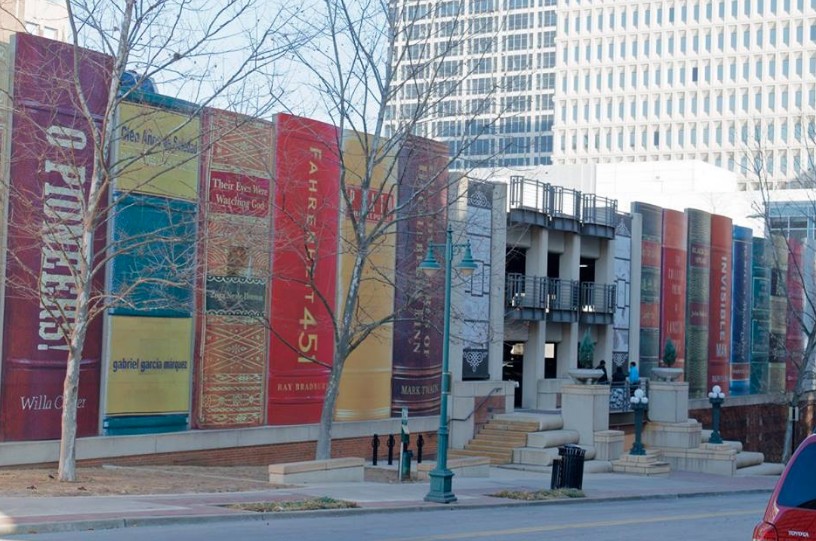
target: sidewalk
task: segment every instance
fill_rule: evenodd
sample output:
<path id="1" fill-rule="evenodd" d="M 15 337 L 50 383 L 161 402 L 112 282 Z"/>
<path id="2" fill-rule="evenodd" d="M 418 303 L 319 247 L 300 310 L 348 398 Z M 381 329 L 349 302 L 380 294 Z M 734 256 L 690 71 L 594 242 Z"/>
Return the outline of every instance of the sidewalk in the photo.
<path id="1" fill-rule="evenodd" d="M 427 482 L 387 483 L 367 482 L 300 485 L 296 487 L 245 492 L 125 496 L 26 497 L 0 497 L 0 534 L 40 533 L 58 531 L 117 528 L 172 523 L 239 520 L 268 520 L 292 513 L 257 513 L 223 508 L 230 503 L 291 501 L 323 496 L 357 502 L 359 509 L 331 511 L 301 511 L 293 513 L 362 513 L 447 507 L 468 508 L 485 506 L 553 505 L 560 501 L 526 502 L 489 496 L 502 490 L 537 490 L 549 488 L 550 477 L 548 473 L 528 472 L 492 467 L 488 478 L 453 478 L 453 490 L 459 501 L 447 505 L 426 502 L 422 500 L 430 488 Z M 570 503 L 613 499 L 633 499 L 747 492 L 771 492 L 777 477 L 767 476 L 726 477 L 674 471 L 668 477 L 645 477 L 608 473 L 587 473 L 583 480 L 584 499 L 570 499 Z"/>

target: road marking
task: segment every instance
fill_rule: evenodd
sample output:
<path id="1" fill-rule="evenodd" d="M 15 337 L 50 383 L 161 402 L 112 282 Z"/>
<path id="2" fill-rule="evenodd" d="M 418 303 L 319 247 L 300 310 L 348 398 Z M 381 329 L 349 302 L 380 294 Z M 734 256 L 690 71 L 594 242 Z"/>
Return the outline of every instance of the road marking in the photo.
<path id="1" fill-rule="evenodd" d="M 758 517 L 762 510 L 728 511 L 682 515 L 657 516 L 592 522 L 585 522 L 500 530 L 457 533 L 411 538 L 404 541 L 436 541 L 506 536 L 574 529 L 585 529 L 633 525 L 664 522 L 669 521 L 681 521 L 752 515 Z"/>

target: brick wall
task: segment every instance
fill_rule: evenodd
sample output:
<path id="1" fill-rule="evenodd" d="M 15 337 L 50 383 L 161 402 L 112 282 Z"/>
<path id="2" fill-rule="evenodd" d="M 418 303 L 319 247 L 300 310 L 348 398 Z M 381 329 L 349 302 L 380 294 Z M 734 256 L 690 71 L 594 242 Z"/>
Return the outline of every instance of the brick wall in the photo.
<path id="1" fill-rule="evenodd" d="M 720 433 L 725 440 L 737 440 L 742 442 L 744 450 L 762 452 L 768 462 L 781 462 L 786 426 L 788 419 L 788 405 L 783 403 L 772 403 L 728 406 L 727 401 L 721 410 Z M 796 426 L 795 445 L 813 431 L 816 403 L 812 398 L 809 402 L 803 404 L 800 410 L 800 421 Z M 702 423 L 705 429 L 711 429 L 711 408 L 691 409 L 688 416 Z"/>

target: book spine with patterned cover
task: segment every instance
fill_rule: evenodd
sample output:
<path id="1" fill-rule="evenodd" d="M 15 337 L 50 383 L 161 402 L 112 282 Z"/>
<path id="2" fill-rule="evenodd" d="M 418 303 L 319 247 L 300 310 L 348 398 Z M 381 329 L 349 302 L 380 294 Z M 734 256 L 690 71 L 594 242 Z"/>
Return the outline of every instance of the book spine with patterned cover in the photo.
<path id="1" fill-rule="evenodd" d="M 642 215 L 642 232 L 641 251 L 642 255 L 641 276 L 640 337 L 640 373 L 642 377 L 649 377 L 652 368 L 657 366 L 661 357 L 660 346 L 660 309 L 661 293 L 662 243 L 663 231 L 662 223 L 663 213 L 662 208 L 647 203 L 633 202 L 631 211 Z"/>
<path id="2" fill-rule="evenodd" d="M 201 428 L 220 428 L 261 425 L 264 421 L 266 398 L 265 393 L 269 351 L 269 334 L 267 326 L 271 306 L 268 295 L 271 278 L 271 195 L 274 152 L 274 124 L 223 110 L 207 109 L 204 115 L 202 135 L 206 154 L 202 162 L 200 193 L 203 232 L 199 248 L 199 265 L 203 280 L 199 290 L 199 323 L 197 327 L 195 406 L 194 426 Z"/>
<path id="3" fill-rule="evenodd" d="M 768 372 L 770 349 L 770 294 L 771 260 L 769 253 L 770 246 L 768 239 L 756 237 L 752 241 L 752 260 L 751 274 L 752 278 L 751 293 L 751 341 L 750 394 L 763 394 L 768 392 Z"/>
<path id="4" fill-rule="evenodd" d="M 736 396 L 750 394 L 751 318 L 752 229 L 735 225 L 733 228 L 732 273 L 731 351 L 730 362 L 730 394 Z"/>
<path id="5" fill-rule="evenodd" d="M 711 224 L 711 214 L 691 208 L 686 210 L 688 229 L 688 268 L 686 330 L 686 378 L 689 383 L 689 392 L 691 397 L 704 397 L 707 393 L 708 376 L 709 312 L 710 308 Z"/>
<path id="6" fill-rule="evenodd" d="M 707 390 L 717 385 L 727 393 L 730 385 L 729 372 L 731 338 L 732 278 L 733 225 L 731 219 L 720 215 L 711 215 L 711 251 L 709 317 L 709 336 L 707 382 Z"/>
<path id="7" fill-rule="evenodd" d="M 661 334 L 660 345 L 661 356 L 667 342 L 670 338 L 676 347 L 677 356 L 674 368 L 684 368 L 685 362 L 685 330 L 687 266 L 687 231 L 686 216 L 683 212 L 665 209 L 663 215 L 662 276 Z"/>

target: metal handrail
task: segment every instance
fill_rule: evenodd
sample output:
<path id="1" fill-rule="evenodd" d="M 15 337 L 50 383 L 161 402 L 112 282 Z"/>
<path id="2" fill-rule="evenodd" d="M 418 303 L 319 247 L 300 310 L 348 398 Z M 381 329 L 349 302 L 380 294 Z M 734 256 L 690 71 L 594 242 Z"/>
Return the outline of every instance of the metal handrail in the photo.
<path id="1" fill-rule="evenodd" d="M 610 413 L 623 413 L 632 411 L 630 399 L 634 394 L 634 391 L 638 388 L 642 389 L 647 397 L 649 393 L 648 379 L 641 379 L 637 385 L 633 386 L 628 380 L 621 382 L 614 382 L 610 383 L 609 409 Z"/>

